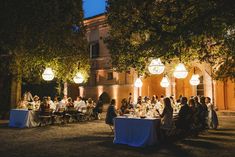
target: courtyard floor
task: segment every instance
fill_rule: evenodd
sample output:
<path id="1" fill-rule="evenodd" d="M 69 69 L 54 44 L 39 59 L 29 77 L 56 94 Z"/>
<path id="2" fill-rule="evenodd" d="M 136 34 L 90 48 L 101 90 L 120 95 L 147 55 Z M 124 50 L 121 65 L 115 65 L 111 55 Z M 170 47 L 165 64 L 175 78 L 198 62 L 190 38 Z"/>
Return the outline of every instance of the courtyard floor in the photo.
<path id="1" fill-rule="evenodd" d="M 125 145 L 119 145 L 113 144 L 113 136 L 109 127 L 105 124 L 103 119 L 99 120 L 79 123 L 75 123 L 63 125 L 48 126 L 22 129 L 10 128 L 7 125 L 7 121 L 1 121 L 0 126 L 0 157 L 34 157 L 45 157 L 49 156 L 60 157 L 64 156 L 69 157 L 90 157 L 94 156 L 111 157 L 140 157 L 145 156 L 154 157 L 152 156 L 161 157 L 171 156 L 188 157 L 214 157 L 212 156 L 221 157 L 227 157 L 234 156 L 235 152 L 235 116 L 219 116 L 220 126 L 217 130 L 210 130 L 202 134 L 195 138 L 186 138 L 173 143 L 169 143 L 143 148 L 136 148 Z"/>

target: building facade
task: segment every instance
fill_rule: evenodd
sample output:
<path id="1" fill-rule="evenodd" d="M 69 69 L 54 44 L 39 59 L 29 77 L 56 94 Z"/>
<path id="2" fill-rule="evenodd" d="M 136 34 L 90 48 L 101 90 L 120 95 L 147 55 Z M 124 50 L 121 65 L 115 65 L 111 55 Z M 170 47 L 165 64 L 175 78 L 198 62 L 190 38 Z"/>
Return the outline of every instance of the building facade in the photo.
<path id="1" fill-rule="evenodd" d="M 133 101 L 135 101 L 139 95 L 151 97 L 152 95 L 156 95 L 159 97 L 162 95 L 169 96 L 174 95 L 176 99 L 181 95 L 188 97 L 198 95 L 202 95 L 211 97 L 213 102 L 219 110 L 235 110 L 235 83 L 230 80 L 222 82 L 212 80 L 210 75 L 211 71 L 211 67 L 205 63 L 201 64 L 197 62 L 192 62 L 193 68 L 188 70 L 189 72 L 188 76 L 184 79 L 177 79 L 173 77 L 169 77 L 170 82 L 170 86 L 166 88 L 160 87 L 160 82 L 164 75 L 152 75 L 146 78 L 142 78 L 143 86 L 140 88 L 135 87 L 134 83 L 137 78 L 137 75 L 134 70 L 129 71 L 121 73 L 118 73 L 112 70 L 111 59 L 109 52 L 103 40 L 108 36 L 109 27 L 107 23 L 105 14 L 102 14 L 86 19 L 84 23 L 87 29 L 86 36 L 90 46 L 90 59 L 91 69 L 90 76 L 89 80 L 87 84 L 79 87 L 79 92 L 81 96 L 90 97 L 97 100 L 99 96 L 103 97 L 108 103 L 111 98 L 116 99 L 119 107 L 123 98 L 128 98 L 130 93 L 132 94 Z M 190 85 L 189 81 L 191 77 L 194 72 L 194 68 L 196 73 L 200 75 L 200 83 L 198 86 L 194 86 Z M 170 65 L 165 69 L 168 70 L 174 68 Z"/>

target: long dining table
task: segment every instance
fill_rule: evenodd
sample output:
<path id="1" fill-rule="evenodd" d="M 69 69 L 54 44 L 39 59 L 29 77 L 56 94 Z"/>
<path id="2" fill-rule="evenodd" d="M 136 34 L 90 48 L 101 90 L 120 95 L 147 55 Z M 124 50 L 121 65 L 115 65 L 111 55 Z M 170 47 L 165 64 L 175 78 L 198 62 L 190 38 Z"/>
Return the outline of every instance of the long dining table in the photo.
<path id="1" fill-rule="evenodd" d="M 9 127 L 24 128 L 35 127 L 40 125 L 38 124 L 40 124 L 38 119 L 37 112 L 33 111 L 34 110 L 22 109 L 11 109 L 10 113 L 9 126 Z"/>
<path id="2" fill-rule="evenodd" d="M 123 116 L 119 116 L 115 118 L 114 119 L 114 127 L 115 131 L 114 140 L 113 142 L 116 144 L 126 144 L 130 146 L 138 147 L 142 147 L 156 144 L 159 142 L 158 131 L 159 127 L 160 129 L 160 118 L 137 118 L 131 117 L 133 118 Z"/>

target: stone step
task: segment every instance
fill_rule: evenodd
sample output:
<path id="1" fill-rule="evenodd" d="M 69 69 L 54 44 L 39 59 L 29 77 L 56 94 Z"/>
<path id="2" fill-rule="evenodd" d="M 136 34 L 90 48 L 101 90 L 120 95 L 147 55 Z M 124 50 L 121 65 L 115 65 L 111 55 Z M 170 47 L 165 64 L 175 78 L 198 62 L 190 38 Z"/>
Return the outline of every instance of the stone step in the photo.
<path id="1" fill-rule="evenodd" d="M 235 116 L 235 111 L 229 110 L 219 110 L 218 112 L 217 110 L 217 115 L 220 116 Z"/>

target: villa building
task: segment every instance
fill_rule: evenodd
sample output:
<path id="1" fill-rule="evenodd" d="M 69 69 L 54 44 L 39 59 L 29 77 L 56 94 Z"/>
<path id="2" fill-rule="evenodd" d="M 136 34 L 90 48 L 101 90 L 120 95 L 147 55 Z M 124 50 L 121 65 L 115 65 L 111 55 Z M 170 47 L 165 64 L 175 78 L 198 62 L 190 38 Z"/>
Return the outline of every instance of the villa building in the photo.
<path id="1" fill-rule="evenodd" d="M 202 95 L 206 96 L 211 97 L 213 102 L 219 110 L 235 110 L 235 83 L 230 80 L 226 81 L 218 81 L 212 80 L 210 75 L 211 71 L 211 67 L 205 63 L 201 64 L 196 62 L 192 62 L 193 68 L 188 70 L 189 73 L 185 79 L 177 79 L 173 77 L 168 76 L 170 81 L 170 86 L 166 88 L 161 87 L 160 83 L 163 77 L 163 74 L 157 75 L 152 75 L 146 78 L 142 78 L 143 84 L 142 88 L 138 88 L 134 86 L 134 83 L 137 78 L 137 73 L 133 70 L 120 73 L 113 71 L 111 63 L 111 58 L 108 50 L 103 40 L 108 36 L 109 26 L 107 23 L 105 14 L 102 14 L 85 19 L 84 23 L 87 29 L 86 36 L 90 46 L 90 58 L 91 68 L 90 77 L 87 84 L 79 86 L 79 93 L 81 96 L 90 97 L 97 100 L 99 96 L 104 97 L 107 102 L 112 98 L 116 99 L 119 106 L 122 98 L 128 98 L 131 92 L 133 101 L 136 101 L 139 95 L 151 97 L 156 94 L 159 98 L 162 95 L 169 96 L 174 95 L 176 99 L 181 95 L 188 97 L 198 95 Z M 189 81 L 191 77 L 194 72 L 194 68 L 196 73 L 200 75 L 200 84 L 196 86 L 190 85 Z M 172 64 L 173 67 L 169 66 L 164 70 L 168 70 L 174 68 Z"/>

